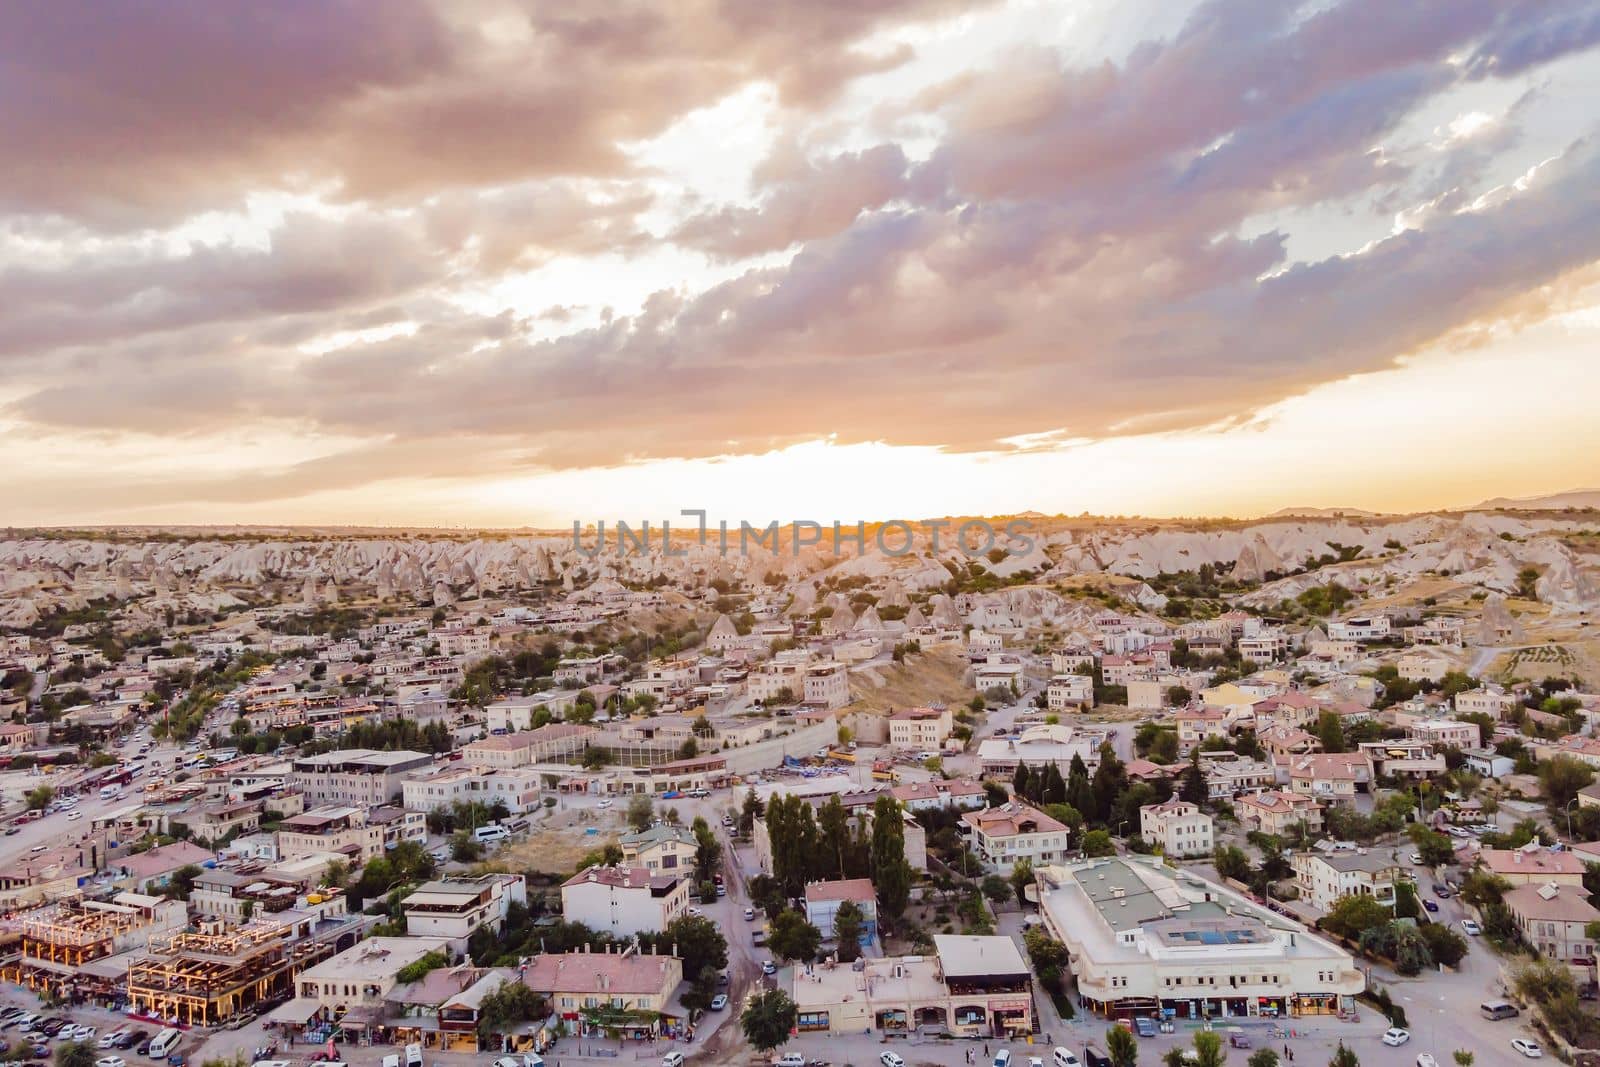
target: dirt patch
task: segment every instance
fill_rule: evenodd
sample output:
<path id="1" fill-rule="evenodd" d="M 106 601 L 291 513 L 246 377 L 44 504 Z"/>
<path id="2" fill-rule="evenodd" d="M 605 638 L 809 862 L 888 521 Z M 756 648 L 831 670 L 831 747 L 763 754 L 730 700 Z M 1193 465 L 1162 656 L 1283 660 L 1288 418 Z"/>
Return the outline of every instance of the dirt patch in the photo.
<path id="1" fill-rule="evenodd" d="M 854 672 L 850 675 L 852 702 L 844 711 L 872 714 L 887 714 L 895 710 L 932 704 L 959 705 L 967 703 L 976 693 L 966 680 L 969 667 L 964 651 L 953 645 L 939 645 L 908 657 L 904 663 L 877 666 Z"/>
<path id="2" fill-rule="evenodd" d="M 510 870 L 527 870 L 566 876 L 571 874 L 585 856 L 617 841 L 623 828 L 621 816 L 613 812 L 580 809 L 558 812 L 534 828 L 527 837 L 509 840 L 491 857 L 496 863 L 503 864 Z"/>

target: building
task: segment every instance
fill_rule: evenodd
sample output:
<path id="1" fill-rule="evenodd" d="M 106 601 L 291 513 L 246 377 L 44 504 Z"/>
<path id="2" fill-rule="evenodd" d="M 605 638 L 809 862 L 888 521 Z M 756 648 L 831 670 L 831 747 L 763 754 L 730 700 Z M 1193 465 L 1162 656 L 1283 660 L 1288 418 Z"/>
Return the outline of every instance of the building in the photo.
<path id="1" fill-rule="evenodd" d="M 512 874 L 489 874 L 473 879 L 446 879 L 425 883 L 400 902 L 409 935 L 416 936 L 443 937 L 449 939 L 455 952 L 464 951 L 468 939 L 478 929 L 486 927 L 493 931 L 499 931 L 512 904 L 527 905 L 526 886 L 523 876 Z"/>
<path id="2" fill-rule="evenodd" d="M 430 953 L 448 955 L 449 943 L 446 938 L 378 936 L 365 940 L 301 972 L 295 982 L 297 1000 L 309 1019 L 312 1010 L 319 1012 L 330 1022 L 338 1023 L 350 1016 L 362 1024 L 378 1023 L 388 994 L 398 985 L 398 973 Z"/>
<path id="3" fill-rule="evenodd" d="M 961 816 L 971 846 L 984 864 L 992 871 L 1008 872 L 1020 861 L 1027 860 L 1035 867 L 1064 861 L 1070 847 L 1070 833 L 1065 825 L 1027 804 L 1013 801 L 999 807 L 966 812 Z"/>
<path id="4" fill-rule="evenodd" d="M 545 998 L 554 1012 L 571 1027 L 581 1024 L 616 1030 L 631 1038 L 644 1038 L 658 1032 L 661 1017 L 668 1013 L 683 976 L 682 960 L 666 955 L 643 954 L 630 950 L 618 953 L 582 952 L 536 955 L 529 960 L 520 977 L 523 984 Z"/>
<path id="5" fill-rule="evenodd" d="M 63 996 L 88 984 L 110 978 L 114 989 L 125 974 L 125 962 L 113 966 L 110 974 L 99 973 L 103 961 L 126 952 L 145 949 L 153 938 L 182 929 L 188 924 L 184 902 L 122 891 L 107 901 L 75 899 L 26 910 L 7 923 L 18 936 L 15 955 L 0 966 L 0 977 L 41 993 Z"/>
<path id="6" fill-rule="evenodd" d="M 874 886 L 869 878 L 826 881 L 809 883 L 805 889 L 805 907 L 807 921 L 818 929 L 825 941 L 836 938 L 834 922 L 840 907 L 846 901 L 854 903 L 862 913 L 862 929 L 859 940 L 863 945 L 871 943 L 877 937 L 877 905 Z"/>
<path id="7" fill-rule="evenodd" d="M 1360 642 L 1380 640 L 1389 636 L 1391 629 L 1390 621 L 1387 616 L 1375 615 L 1376 616 L 1353 617 L 1342 621 L 1330 622 L 1327 628 L 1328 637 L 1333 640 L 1348 640 Z"/>
<path id="8" fill-rule="evenodd" d="M 1592 967 L 1595 955 L 1595 940 L 1586 932 L 1589 924 L 1600 921 L 1600 910 L 1591 905 L 1583 888 L 1551 882 L 1540 885 L 1530 883 L 1519 885 L 1504 894 L 1503 900 L 1527 944 L 1549 959 Z"/>
<path id="9" fill-rule="evenodd" d="M 951 733 L 953 726 L 952 715 L 948 708 L 936 708 L 921 707 L 905 709 L 895 713 L 889 717 L 889 744 L 902 750 L 938 752 Z"/>
<path id="10" fill-rule="evenodd" d="M 425 813 L 384 806 L 369 810 L 359 807 L 326 806 L 311 809 L 282 821 L 277 836 L 277 849 L 281 862 L 328 853 L 337 853 L 357 862 L 364 862 L 381 854 L 401 841 L 425 843 L 427 835 Z"/>
<path id="11" fill-rule="evenodd" d="M 340 943 L 354 943 L 365 921 L 357 915 L 324 920 L 319 913 L 285 912 L 243 925 L 219 924 L 152 937 L 147 950 L 127 964 L 126 992 L 134 1013 L 175 1021 L 187 1026 L 212 1026 L 226 1022 L 261 1005 L 293 994 L 298 974 L 333 955 Z"/>
<path id="12" fill-rule="evenodd" d="M 1357 747 L 1360 754 L 1366 757 L 1374 776 L 1388 778 L 1421 779 L 1446 772 L 1447 764 L 1443 755 L 1435 753 L 1428 742 L 1410 739 L 1360 743 Z"/>
<path id="13" fill-rule="evenodd" d="M 1516 697 L 1496 687 L 1481 686 L 1477 689 L 1457 693 L 1454 698 L 1455 709 L 1458 714 L 1469 713 L 1486 714 L 1497 721 L 1517 703 Z"/>
<path id="14" fill-rule="evenodd" d="M 690 872 L 694 866 L 698 843 L 691 828 L 663 822 L 642 831 L 630 831 L 622 835 L 619 840 L 625 865 L 666 873 Z"/>
<path id="15" fill-rule="evenodd" d="M 503 769 L 520 768 L 533 764 L 564 761 L 581 754 L 588 743 L 600 733 L 596 728 L 588 725 L 563 723 L 548 723 L 536 729 L 491 736 L 467 744 L 463 750 L 463 761 L 478 766 Z"/>
<path id="16" fill-rule="evenodd" d="M 1082 710 L 1094 708 L 1094 688 L 1092 676 L 1077 674 L 1058 674 L 1051 679 L 1046 691 L 1048 708 L 1053 711 Z"/>
<path id="17" fill-rule="evenodd" d="M 1087 1009 L 1099 1015 L 1120 1018 L 1168 1013 L 1180 1018 L 1216 1020 L 1334 1014 L 1354 1007 L 1354 999 L 1366 986 L 1361 972 L 1350 955 L 1291 920 L 1260 907 L 1242 895 L 1189 874 L 1175 873 L 1149 857 L 1093 859 L 1035 871 L 1045 929 L 1067 947 L 1069 965 Z"/>
<path id="18" fill-rule="evenodd" d="M 1582 889 L 1586 866 L 1583 860 L 1571 851 L 1550 852 L 1536 845 L 1515 849 L 1483 849 L 1479 855 L 1479 862 L 1489 871 L 1514 886 L 1554 884 Z"/>
<path id="19" fill-rule="evenodd" d="M 1187 707 L 1179 710 L 1174 717 L 1177 724 L 1180 755 L 1185 755 L 1204 744 L 1207 739 L 1214 738 L 1226 739 L 1228 735 L 1227 712 L 1221 707 L 1203 705 Z"/>
<path id="20" fill-rule="evenodd" d="M 1478 724 L 1473 722 L 1461 722 L 1451 719 L 1421 719 L 1409 723 L 1406 728 L 1409 737 L 1430 746 L 1438 748 L 1452 748 L 1464 750 L 1476 748 L 1482 743 Z"/>
<path id="21" fill-rule="evenodd" d="M 1165 855 L 1178 857 L 1211 854 L 1213 846 L 1213 818 L 1195 805 L 1174 798 L 1160 804 L 1141 806 L 1140 811 L 1140 825 L 1141 837 L 1147 845 L 1160 848 Z"/>
<path id="22" fill-rule="evenodd" d="M 1514 772 L 1516 764 L 1514 759 L 1498 754 L 1495 750 L 1488 748 L 1464 749 L 1462 754 L 1465 760 L 1465 766 L 1474 773 L 1487 778 L 1501 778 Z"/>
<path id="23" fill-rule="evenodd" d="M 1366 792 L 1371 782 L 1371 769 L 1366 757 L 1358 753 L 1318 753 L 1292 758 L 1289 764 L 1289 782 L 1291 791 L 1325 802 L 1351 804 L 1358 792 Z"/>
<path id="24" fill-rule="evenodd" d="M 532 769 L 471 765 L 464 762 L 439 765 L 414 778 L 409 778 L 402 782 L 402 803 L 407 810 L 429 812 L 449 809 L 455 805 L 503 803 L 511 814 L 521 814 L 539 807 L 542 797 L 540 777 Z"/>
<path id="25" fill-rule="evenodd" d="M 434 757 L 427 753 L 404 751 L 383 752 L 363 749 L 349 749 L 293 759 L 287 783 L 304 793 L 308 805 L 353 805 L 367 807 L 382 805 L 400 797 L 403 779 L 410 774 L 432 765 Z"/>
<path id="26" fill-rule="evenodd" d="M 925 781 L 895 785 L 891 793 L 906 811 L 915 812 L 953 807 L 964 809 L 982 808 L 987 802 L 987 795 L 982 783 L 969 779 L 931 779 Z"/>
<path id="27" fill-rule="evenodd" d="M 1271 764 L 1225 750 L 1201 752 L 1200 761 L 1207 785 L 1208 795 L 1211 799 L 1232 800 L 1243 795 L 1268 789 L 1276 785 L 1276 770 Z"/>
<path id="28" fill-rule="evenodd" d="M 1299 890 L 1301 900 L 1322 911 L 1329 911 L 1340 898 L 1349 895 L 1369 895 L 1385 906 L 1393 907 L 1396 893 L 1395 884 L 1405 878 L 1405 873 L 1395 860 L 1377 852 L 1362 849 L 1354 852 L 1336 852 L 1302 851 L 1292 857 L 1296 885 Z"/>
<path id="29" fill-rule="evenodd" d="M 831 710 L 843 707 L 850 703 L 848 671 L 844 664 L 835 662 L 826 662 L 808 665 L 805 669 L 803 687 L 803 703 Z"/>
<path id="30" fill-rule="evenodd" d="M 838 793 L 804 795 L 800 798 L 812 806 L 814 812 L 837 795 L 851 822 L 861 819 L 870 834 L 876 800 L 881 796 L 892 795 L 889 789 L 878 788 Z M 901 808 L 899 813 L 902 821 L 905 858 L 914 870 L 927 870 L 927 833 L 908 810 Z M 752 831 L 753 845 L 759 870 L 770 875 L 773 870 L 771 840 L 764 817 L 753 821 Z"/>
<path id="31" fill-rule="evenodd" d="M 1015 738 L 993 737 L 983 740 L 977 748 L 983 775 L 1012 779 L 1019 765 L 1027 765 L 1031 770 L 1055 763 L 1065 776 L 1073 758 L 1078 756 L 1089 768 L 1098 764 L 1098 743 L 1088 735 L 1079 733 L 1069 726 L 1062 724 L 1045 724 L 1027 727 Z"/>
<path id="32" fill-rule="evenodd" d="M 1281 837 L 1302 825 L 1309 836 L 1319 833 L 1322 825 L 1321 806 L 1311 797 L 1287 791 L 1273 790 L 1242 796 L 1234 802 L 1235 813 L 1242 827 Z"/>
<path id="33" fill-rule="evenodd" d="M 608 867 L 592 866 L 564 882 L 561 888 L 563 918 L 568 922 L 580 922 L 594 930 L 621 937 L 636 933 L 662 931 L 685 912 L 689 904 L 692 870 L 677 874 L 640 867 Z"/>

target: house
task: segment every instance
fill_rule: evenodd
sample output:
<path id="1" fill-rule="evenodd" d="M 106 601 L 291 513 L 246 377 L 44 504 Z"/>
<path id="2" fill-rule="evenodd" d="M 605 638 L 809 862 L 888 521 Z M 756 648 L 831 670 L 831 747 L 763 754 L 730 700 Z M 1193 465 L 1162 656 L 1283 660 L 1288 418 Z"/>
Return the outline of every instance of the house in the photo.
<path id="1" fill-rule="evenodd" d="M 862 913 L 861 945 L 871 944 L 877 937 L 877 905 L 874 886 L 870 878 L 825 881 L 809 883 L 805 888 L 805 909 L 807 921 L 819 930 L 824 940 L 832 940 L 837 936 L 834 927 L 835 918 L 841 905 L 847 901 L 854 903 Z"/>
<path id="2" fill-rule="evenodd" d="M 1596 941 L 1586 932 L 1589 925 L 1600 920 L 1600 911 L 1588 902 L 1586 893 L 1582 887 L 1550 882 L 1542 884 L 1529 883 L 1519 885 L 1503 894 L 1503 902 L 1517 925 L 1525 942 L 1546 958 L 1593 967 Z"/>
<path id="3" fill-rule="evenodd" d="M 678 874 L 639 867 L 608 867 L 592 866 L 563 882 L 561 889 L 563 919 L 568 922 L 579 922 L 617 938 L 637 933 L 662 931 L 687 910 L 693 872 Z"/>
<path id="4" fill-rule="evenodd" d="M 586 951 L 560 954 L 541 953 L 528 960 L 520 975 L 521 983 L 544 998 L 554 1013 L 573 1027 L 582 1020 L 608 1020 L 611 1028 L 638 1039 L 655 1033 L 660 1016 L 666 1013 L 684 976 L 682 961 L 672 956 L 640 953 L 632 950 L 620 952 L 594 952 Z"/>
<path id="5" fill-rule="evenodd" d="M 1396 883 L 1406 878 L 1406 872 L 1396 861 L 1381 852 L 1359 849 L 1353 852 L 1333 852 L 1303 851 L 1292 857 L 1296 884 L 1302 900 L 1323 911 L 1329 911 L 1341 897 L 1351 895 L 1366 895 L 1389 907 L 1395 904 Z"/>
<path id="6" fill-rule="evenodd" d="M 1456 693 L 1454 700 L 1457 714 L 1472 713 L 1486 714 L 1497 720 L 1503 718 L 1504 713 L 1516 705 L 1517 701 L 1515 696 L 1508 694 L 1498 687 L 1485 685 L 1473 690 Z"/>
<path id="7" fill-rule="evenodd" d="M 894 786 L 891 793 L 906 811 L 915 812 L 952 807 L 967 809 L 984 807 L 987 802 L 987 796 L 982 783 L 969 779 L 932 779 L 927 781 L 908 783 Z"/>
<path id="8" fill-rule="evenodd" d="M 282 821 L 277 836 L 277 848 L 280 859 L 286 861 L 328 853 L 339 853 L 351 860 L 362 862 L 380 855 L 399 841 L 405 840 L 425 842 L 427 834 L 425 814 L 389 807 L 368 809 L 357 807 L 324 806 L 310 809 Z"/>
<path id="9" fill-rule="evenodd" d="M 155 892 L 169 884 L 173 875 L 187 867 L 199 867 L 208 862 L 215 863 L 217 854 L 189 841 L 180 841 L 152 848 L 144 852 L 130 854 L 112 862 L 112 871 L 120 875 L 117 882 L 118 886 L 139 893 Z"/>
<path id="10" fill-rule="evenodd" d="M 585 746 L 600 733 L 595 727 L 572 723 L 546 723 L 536 729 L 486 737 L 468 744 L 463 748 L 463 762 L 479 766 L 507 769 L 525 767 L 535 763 L 552 762 L 581 753 Z"/>
<path id="11" fill-rule="evenodd" d="M 1396 667 L 1399 677 L 1405 680 L 1414 682 L 1429 681 L 1437 683 L 1454 667 L 1452 662 L 1438 655 L 1423 653 L 1411 653 L 1400 657 L 1396 662 Z"/>
<path id="12" fill-rule="evenodd" d="M 1035 866 L 1064 861 L 1070 846 L 1070 834 L 1066 826 L 1028 804 L 1013 801 L 999 807 L 966 812 L 962 816 L 962 821 L 972 846 L 981 861 L 992 871 L 1009 872 L 1019 861 L 1026 860 Z"/>
<path id="13" fill-rule="evenodd" d="M 1065 946 L 1071 974 L 1088 1011 L 1114 1018 L 1161 1014 L 1188 1019 L 1235 1020 L 1335 1014 L 1354 1008 L 1354 998 L 1366 988 L 1363 974 L 1349 954 L 1291 919 L 1276 915 L 1229 888 L 1173 871 L 1154 857 L 1131 856 L 1086 860 L 1035 871 L 1045 931 Z"/>
<path id="14" fill-rule="evenodd" d="M 1177 725 L 1180 754 L 1186 755 L 1210 738 L 1226 738 L 1228 734 L 1227 713 L 1223 708 L 1209 705 L 1191 706 L 1179 710 L 1174 717 Z"/>
<path id="15" fill-rule="evenodd" d="M 1044 724 L 1028 727 L 1014 738 L 991 737 L 980 742 L 977 750 L 983 775 L 1011 779 L 1019 765 L 1027 765 L 1030 769 L 1041 768 L 1049 764 L 1057 764 L 1064 776 L 1074 756 L 1083 760 L 1088 767 L 1098 763 L 1098 741 L 1064 724 Z"/>
<path id="16" fill-rule="evenodd" d="M 1483 849 L 1479 856 L 1479 862 L 1493 874 L 1504 879 L 1514 886 L 1554 884 L 1582 888 L 1586 866 L 1582 859 L 1570 851 L 1550 852 L 1536 845 L 1515 849 Z"/>
<path id="17" fill-rule="evenodd" d="M 665 873 L 690 872 L 694 866 L 698 842 L 690 828 L 664 822 L 640 831 L 629 831 L 618 838 L 625 865 Z"/>
<path id="18" fill-rule="evenodd" d="M 1084 710 L 1094 708 L 1094 685 L 1092 676 L 1076 674 L 1061 674 L 1053 677 L 1047 688 L 1047 705 L 1051 711 Z"/>
<path id="19" fill-rule="evenodd" d="M 1235 814 L 1243 828 L 1282 837 L 1303 824 L 1308 835 L 1320 832 L 1322 824 L 1321 806 L 1311 797 L 1289 791 L 1273 790 L 1241 796 L 1234 803 Z"/>
<path id="20" fill-rule="evenodd" d="M 1503 756 L 1488 748 L 1471 748 L 1463 750 L 1462 754 L 1465 760 L 1465 766 L 1474 773 L 1486 778 L 1502 778 L 1514 772 L 1515 768 L 1515 761 L 1509 757 Z"/>
<path id="21" fill-rule="evenodd" d="M 1421 719 L 1409 723 L 1406 728 L 1409 737 L 1432 747 L 1466 750 L 1478 747 L 1482 743 L 1478 723 L 1460 722 L 1453 719 Z"/>
<path id="22" fill-rule="evenodd" d="M 451 878 L 424 883 L 400 902 L 408 934 L 415 936 L 442 937 L 449 939 L 454 952 L 464 952 L 468 940 L 476 930 L 487 926 L 492 932 L 500 929 L 512 904 L 527 906 L 525 878 L 519 874 L 491 874 L 474 878 Z"/>
<path id="23" fill-rule="evenodd" d="M 948 708 L 917 707 L 905 709 L 891 715 L 889 719 L 889 742 L 892 747 L 912 751 L 939 751 L 945 740 L 950 736 L 953 726 L 953 718 Z"/>
<path id="24" fill-rule="evenodd" d="M 1292 758 L 1289 764 L 1289 782 L 1291 791 L 1327 802 L 1351 804 L 1358 792 L 1365 792 L 1370 784 L 1371 770 L 1366 757 L 1358 753 L 1320 753 Z"/>
<path id="25" fill-rule="evenodd" d="M 1177 857 L 1211 854 L 1213 844 L 1213 818 L 1195 805 L 1174 798 L 1162 803 L 1140 806 L 1140 827 L 1141 837 L 1147 845 L 1160 848 L 1165 855 Z"/>
<path id="26" fill-rule="evenodd" d="M 1444 756 L 1435 753 L 1429 743 L 1412 739 L 1360 743 L 1357 750 L 1366 757 L 1374 776 L 1390 778 L 1421 779 L 1446 772 L 1447 766 Z"/>
<path id="27" fill-rule="evenodd" d="M 1241 795 L 1271 788 L 1276 784 L 1276 771 L 1273 765 L 1225 750 L 1201 753 L 1200 759 L 1206 782 L 1209 798 L 1230 800 Z"/>
<path id="28" fill-rule="evenodd" d="M 1321 751 L 1322 746 L 1319 738 L 1301 728 L 1280 723 L 1257 728 L 1257 740 L 1272 757 L 1293 757 Z"/>
<path id="29" fill-rule="evenodd" d="M 1536 741 L 1530 746 L 1536 759 L 1540 761 L 1546 761 L 1558 756 L 1566 756 L 1596 768 L 1600 768 L 1600 739 L 1573 734 L 1552 742 Z"/>
<path id="30" fill-rule="evenodd" d="M 400 972 L 430 953 L 448 955 L 449 943 L 446 938 L 378 936 L 362 941 L 300 973 L 295 982 L 297 999 L 308 1006 L 313 1003 L 331 1018 L 354 1017 L 350 1013 L 359 1009 L 368 1013 L 378 1013 L 397 983 Z"/>
<path id="31" fill-rule="evenodd" d="M 1382 614 L 1373 616 L 1353 617 L 1342 621 L 1330 622 L 1327 628 L 1328 637 L 1332 640 L 1348 640 L 1360 642 L 1375 641 L 1388 637 L 1391 631 L 1390 619 Z"/>

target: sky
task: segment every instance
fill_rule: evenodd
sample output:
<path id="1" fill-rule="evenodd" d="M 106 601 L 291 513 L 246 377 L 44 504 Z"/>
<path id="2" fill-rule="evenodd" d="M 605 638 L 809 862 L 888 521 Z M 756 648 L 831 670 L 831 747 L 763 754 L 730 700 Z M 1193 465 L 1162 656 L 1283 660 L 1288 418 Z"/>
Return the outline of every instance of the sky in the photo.
<path id="1" fill-rule="evenodd" d="M 173 0 L 154 6 L 56 0 L 0 10 L 0 488 L 8 524 L 245 523 L 513 526 L 672 518 L 689 508 L 732 520 L 867 519 L 1006 512 L 1249 516 L 1297 505 L 1409 512 L 1600 484 L 1600 0 L 729 0 L 546 2 L 539 0 Z"/>

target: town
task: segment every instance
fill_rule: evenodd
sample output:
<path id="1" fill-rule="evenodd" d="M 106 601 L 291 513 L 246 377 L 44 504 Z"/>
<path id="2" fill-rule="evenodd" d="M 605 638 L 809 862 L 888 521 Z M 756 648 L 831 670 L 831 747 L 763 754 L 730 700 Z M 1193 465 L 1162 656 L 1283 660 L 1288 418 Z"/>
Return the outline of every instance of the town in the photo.
<path id="1" fill-rule="evenodd" d="M 1293 517 L 1207 524 L 1030 517 L 1031 537 L 976 556 L 914 532 L 917 551 L 890 559 L 864 545 L 728 554 L 707 543 L 614 556 L 555 534 L 323 534 L 12 530 L 0 545 L 0 910 L 0 1042 L 7 1057 L 66 1067 L 544 1065 L 607 1063 L 1051 1067 L 1157 1064 L 1499 1065 L 1548 1054 L 1582 1064 L 1600 1057 L 1595 945 L 1600 938 L 1600 661 L 1589 633 L 1600 515 L 1494 511 L 1387 518 Z"/>

